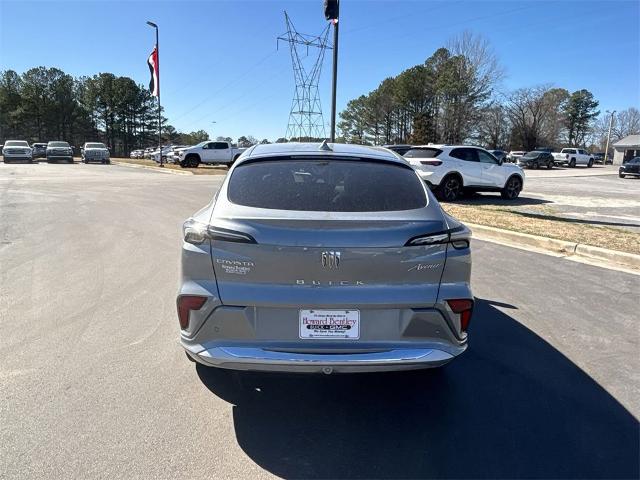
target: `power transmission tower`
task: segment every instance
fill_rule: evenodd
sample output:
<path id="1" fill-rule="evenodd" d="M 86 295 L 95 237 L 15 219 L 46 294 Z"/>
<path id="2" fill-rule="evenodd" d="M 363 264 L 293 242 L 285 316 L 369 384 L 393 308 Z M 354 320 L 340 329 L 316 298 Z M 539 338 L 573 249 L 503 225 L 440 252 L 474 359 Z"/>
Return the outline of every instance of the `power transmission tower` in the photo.
<path id="1" fill-rule="evenodd" d="M 287 33 L 278 37 L 278 42 L 283 41 L 289 43 L 295 83 L 295 91 L 290 112 L 286 134 L 287 139 L 295 138 L 299 141 L 311 141 L 315 139 L 325 139 L 326 135 L 318 87 L 324 57 L 326 49 L 332 49 L 327 43 L 330 28 L 328 24 L 319 36 L 298 33 L 285 10 L 285 19 L 287 27 Z M 317 48 L 317 56 L 309 56 L 309 48 Z"/>

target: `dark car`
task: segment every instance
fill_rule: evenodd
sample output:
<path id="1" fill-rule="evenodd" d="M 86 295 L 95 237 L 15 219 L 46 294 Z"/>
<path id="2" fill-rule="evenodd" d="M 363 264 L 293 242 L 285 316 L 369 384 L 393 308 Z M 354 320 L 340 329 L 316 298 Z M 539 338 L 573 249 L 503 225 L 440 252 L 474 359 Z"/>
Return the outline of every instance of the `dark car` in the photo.
<path id="1" fill-rule="evenodd" d="M 554 165 L 554 158 L 552 154 L 548 152 L 544 151 L 539 151 L 535 150 L 527 153 L 518 159 L 518 163 L 521 167 L 525 167 L 535 169 L 545 166 L 549 169 L 552 169 Z"/>
<path id="2" fill-rule="evenodd" d="M 500 150 L 489 150 L 490 153 L 495 157 L 502 162 L 504 162 L 508 161 L 507 156 L 508 158 L 508 152 L 507 152 Z"/>
<path id="3" fill-rule="evenodd" d="M 624 178 L 627 176 L 636 176 L 636 177 L 640 176 L 640 157 L 634 157 L 634 158 L 623 164 L 619 167 L 619 177 Z"/>
<path id="4" fill-rule="evenodd" d="M 391 150 L 397 153 L 402 156 L 408 151 L 412 148 L 412 145 L 402 144 L 400 145 L 383 145 L 383 147 Z"/>
<path id="5" fill-rule="evenodd" d="M 46 156 L 47 143 L 33 143 L 32 146 L 32 155 L 33 159 L 40 158 L 45 158 Z"/>
<path id="6" fill-rule="evenodd" d="M 46 154 L 46 158 L 48 163 L 57 162 L 61 160 L 69 163 L 73 163 L 73 150 L 71 146 L 66 142 L 62 141 L 52 141 L 47 144 Z"/>
<path id="7" fill-rule="evenodd" d="M 612 158 L 608 155 L 605 162 L 605 155 L 603 152 L 593 153 L 594 162 L 597 164 L 612 164 L 613 162 Z"/>

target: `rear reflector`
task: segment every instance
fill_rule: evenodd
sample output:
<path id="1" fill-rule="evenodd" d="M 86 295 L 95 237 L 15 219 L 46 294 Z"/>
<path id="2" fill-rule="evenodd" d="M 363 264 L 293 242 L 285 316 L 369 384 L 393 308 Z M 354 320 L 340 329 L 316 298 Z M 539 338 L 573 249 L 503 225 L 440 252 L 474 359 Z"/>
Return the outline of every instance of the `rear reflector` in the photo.
<path id="1" fill-rule="evenodd" d="M 460 315 L 460 323 L 462 332 L 466 332 L 468 328 L 471 319 L 473 307 L 473 300 L 467 299 L 450 299 L 446 301 L 449 306 L 454 313 Z"/>
<path id="2" fill-rule="evenodd" d="M 443 162 L 440 160 L 420 160 L 420 162 L 422 165 L 431 166 L 438 166 L 442 165 Z"/>
<path id="3" fill-rule="evenodd" d="M 180 295 L 177 299 L 177 307 L 180 326 L 183 330 L 187 328 L 189 324 L 189 315 L 191 310 L 199 310 L 203 306 L 207 299 L 207 296 L 185 295 Z"/>

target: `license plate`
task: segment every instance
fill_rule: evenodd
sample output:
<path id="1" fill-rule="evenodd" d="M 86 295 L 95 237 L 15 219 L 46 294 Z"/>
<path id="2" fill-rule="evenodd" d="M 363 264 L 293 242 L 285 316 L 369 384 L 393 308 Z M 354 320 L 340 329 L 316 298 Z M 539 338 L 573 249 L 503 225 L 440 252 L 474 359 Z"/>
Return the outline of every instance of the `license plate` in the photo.
<path id="1" fill-rule="evenodd" d="M 302 339 L 359 339 L 359 310 L 300 310 L 299 315 L 299 337 Z"/>

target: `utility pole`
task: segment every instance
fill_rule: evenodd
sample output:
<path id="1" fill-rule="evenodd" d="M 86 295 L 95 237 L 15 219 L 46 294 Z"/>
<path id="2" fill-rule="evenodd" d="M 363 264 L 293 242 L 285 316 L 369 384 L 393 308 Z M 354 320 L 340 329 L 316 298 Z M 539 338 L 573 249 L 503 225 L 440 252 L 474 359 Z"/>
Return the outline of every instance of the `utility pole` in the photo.
<path id="1" fill-rule="evenodd" d="M 613 119 L 613 117 L 616 112 L 617 111 L 612 111 L 611 114 L 609 124 L 608 132 L 605 151 L 605 156 L 603 161 L 603 165 L 606 166 L 606 164 L 608 156 L 608 150 L 609 146 L 612 127 Z"/>
<path id="2" fill-rule="evenodd" d="M 157 78 L 158 85 L 157 86 L 158 112 L 158 139 L 159 157 L 160 167 L 164 167 L 162 152 L 161 129 L 161 104 L 160 97 L 159 74 L 159 57 L 160 59 L 159 50 L 159 30 L 158 25 L 150 21 L 145 22 L 154 29 L 155 27 L 156 43 L 156 69 L 158 73 Z"/>
<path id="3" fill-rule="evenodd" d="M 338 53 L 339 23 L 338 19 L 339 15 L 339 0 L 324 0 L 324 8 L 325 18 L 333 23 L 334 28 L 333 47 L 333 61 L 332 84 L 331 126 L 330 135 L 330 140 L 333 144 L 335 142 L 336 120 L 336 99 L 337 79 L 338 57 Z"/>

